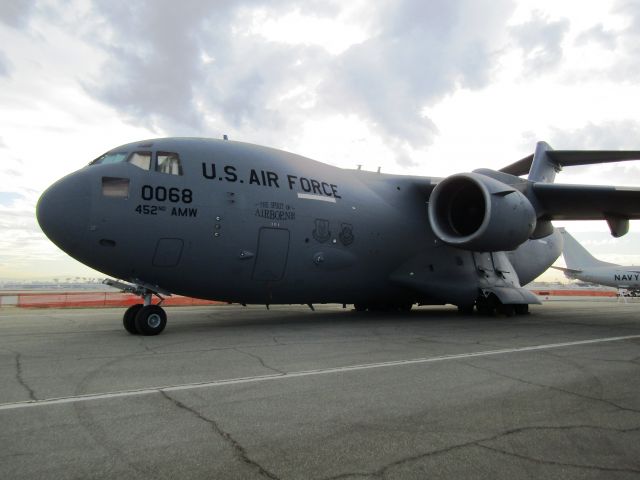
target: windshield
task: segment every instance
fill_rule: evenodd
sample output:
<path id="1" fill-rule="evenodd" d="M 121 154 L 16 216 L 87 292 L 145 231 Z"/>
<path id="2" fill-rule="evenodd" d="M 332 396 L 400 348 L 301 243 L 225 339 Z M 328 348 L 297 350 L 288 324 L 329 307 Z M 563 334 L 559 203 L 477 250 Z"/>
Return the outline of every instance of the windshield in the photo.
<path id="1" fill-rule="evenodd" d="M 135 152 L 128 158 L 127 162 L 140 168 L 144 170 L 149 170 L 151 163 L 151 152 Z"/>
<path id="2" fill-rule="evenodd" d="M 163 173 L 174 175 L 182 175 L 182 168 L 181 164 L 180 159 L 177 153 L 169 152 L 157 152 L 157 160 L 156 171 Z"/>
<path id="3" fill-rule="evenodd" d="M 89 163 L 89 165 L 99 165 L 122 163 L 126 162 L 147 171 L 152 169 L 152 158 L 153 156 L 151 151 L 135 151 L 131 153 L 120 151 L 118 152 L 108 152 Z M 156 156 L 156 160 L 153 164 L 155 167 L 155 171 L 162 173 L 179 176 L 183 175 L 182 165 L 178 153 L 172 152 L 157 152 Z"/>
<path id="4" fill-rule="evenodd" d="M 109 164 L 122 162 L 128 157 L 128 152 L 108 152 L 99 157 L 91 162 L 90 165 L 105 164 Z"/>

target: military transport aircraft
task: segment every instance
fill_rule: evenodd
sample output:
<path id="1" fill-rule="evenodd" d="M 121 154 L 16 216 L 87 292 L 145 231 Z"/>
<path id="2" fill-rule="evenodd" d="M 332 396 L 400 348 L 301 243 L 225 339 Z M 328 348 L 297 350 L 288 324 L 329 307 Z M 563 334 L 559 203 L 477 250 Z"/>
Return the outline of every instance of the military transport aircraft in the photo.
<path id="1" fill-rule="evenodd" d="M 142 302 L 128 309 L 122 320 L 129 333 L 154 336 L 166 326 L 166 313 L 152 298 L 172 293 L 244 304 L 299 304 L 330 303 L 353 304 L 356 310 L 396 309 L 408 311 L 414 304 L 453 304 L 463 311 L 523 313 L 539 299 L 522 287 L 545 271 L 562 252 L 562 238 L 550 220 L 606 219 L 614 236 L 626 234 L 630 219 L 640 218 L 640 189 L 553 184 L 555 175 L 565 166 L 640 159 L 640 151 L 554 151 L 544 141 L 537 144 L 535 153 L 498 171 L 484 169 L 438 178 L 394 175 L 342 169 L 279 150 L 227 140 L 188 138 L 165 138 L 132 143 L 117 147 L 47 188 L 37 206 L 37 218 L 45 234 L 64 251 L 84 264 L 118 279 L 111 284 L 140 295 Z"/>
<path id="2" fill-rule="evenodd" d="M 640 294 L 640 266 L 624 266 L 599 260 L 594 257 L 572 236 L 563 228 L 558 228 L 563 237 L 564 243 L 563 254 L 567 268 L 552 266 L 552 268 L 563 271 L 568 278 L 581 280 L 587 282 L 630 290 L 632 295 Z"/>

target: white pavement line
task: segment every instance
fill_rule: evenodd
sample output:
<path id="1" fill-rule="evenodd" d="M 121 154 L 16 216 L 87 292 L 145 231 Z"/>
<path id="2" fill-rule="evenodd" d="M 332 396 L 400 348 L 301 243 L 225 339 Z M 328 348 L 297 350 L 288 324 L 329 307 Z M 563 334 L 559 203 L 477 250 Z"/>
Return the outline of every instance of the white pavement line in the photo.
<path id="1" fill-rule="evenodd" d="M 111 392 L 45 399 L 41 400 L 16 402 L 0 404 L 0 411 L 25 408 L 83 402 L 145 395 L 154 393 L 190 390 L 202 388 L 212 388 L 230 385 L 253 383 L 275 380 L 303 377 L 398 366 L 429 363 L 477 357 L 491 356 L 505 354 L 545 350 L 635 339 L 640 339 L 640 335 L 631 335 L 627 336 L 611 337 L 587 340 L 493 350 L 402 360 L 365 364 L 309 370 L 279 374 L 275 374 L 227 379 L 169 386 L 162 386 Z"/>

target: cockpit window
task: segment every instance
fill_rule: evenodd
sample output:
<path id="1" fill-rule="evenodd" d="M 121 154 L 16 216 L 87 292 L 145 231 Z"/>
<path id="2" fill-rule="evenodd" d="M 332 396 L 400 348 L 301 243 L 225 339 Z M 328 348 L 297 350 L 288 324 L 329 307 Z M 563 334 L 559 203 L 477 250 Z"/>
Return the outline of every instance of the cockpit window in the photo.
<path id="1" fill-rule="evenodd" d="M 157 158 L 156 171 L 159 172 L 174 175 L 182 175 L 182 168 L 179 156 L 177 153 L 165 152 L 157 152 Z"/>
<path id="2" fill-rule="evenodd" d="M 128 157 L 128 152 L 107 152 L 90 163 L 90 165 L 105 164 L 109 164 L 122 162 Z"/>
<path id="3" fill-rule="evenodd" d="M 140 168 L 144 170 L 150 170 L 151 160 L 151 152 L 133 152 L 127 160 L 127 162 Z"/>
<path id="4" fill-rule="evenodd" d="M 99 157 L 90 163 L 90 165 L 105 164 L 112 164 L 126 162 L 144 170 L 151 170 L 152 164 L 152 152 L 146 151 L 137 151 L 132 153 L 126 152 L 109 152 Z M 155 171 L 166 174 L 182 176 L 183 172 L 181 161 L 178 154 L 173 152 L 157 152 L 155 167 Z"/>

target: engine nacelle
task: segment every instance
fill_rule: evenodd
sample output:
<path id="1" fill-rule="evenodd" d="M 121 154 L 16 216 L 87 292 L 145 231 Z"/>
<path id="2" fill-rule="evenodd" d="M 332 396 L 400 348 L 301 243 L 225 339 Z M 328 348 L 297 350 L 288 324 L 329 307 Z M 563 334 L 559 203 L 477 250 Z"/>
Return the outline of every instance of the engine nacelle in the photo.
<path id="1" fill-rule="evenodd" d="M 431 195 L 428 208 L 430 225 L 436 236 L 445 243 L 464 249 L 476 251 L 510 251 L 515 249 L 529 238 L 536 226 L 536 216 L 534 208 L 526 196 L 511 186 L 482 174 L 474 173 L 462 173 L 447 177 L 436 185 Z"/>

